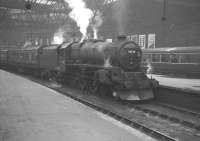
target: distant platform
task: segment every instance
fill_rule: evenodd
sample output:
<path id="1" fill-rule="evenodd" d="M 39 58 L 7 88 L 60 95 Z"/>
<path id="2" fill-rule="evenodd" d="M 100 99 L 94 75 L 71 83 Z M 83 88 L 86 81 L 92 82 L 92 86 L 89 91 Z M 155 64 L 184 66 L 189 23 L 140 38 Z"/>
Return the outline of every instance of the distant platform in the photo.
<path id="1" fill-rule="evenodd" d="M 184 78 L 176 77 L 165 75 L 156 75 L 154 74 L 150 75 L 149 73 L 148 77 L 150 78 L 151 76 L 157 80 L 158 80 L 160 85 L 163 86 L 179 89 L 186 91 L 189 91 L 200 94 L 200 79 L 196 79 Z"/>
<path id="2" fill-rule="evenodd" d="M 134 141 L 151 141 L 155 140 L 139 131 L 129 127 L 105 115 L 86 106 L 59 93 L 41 85 L 21 77 L 5 71 L 0 70 L 0 140 L 5 141 Z"/>

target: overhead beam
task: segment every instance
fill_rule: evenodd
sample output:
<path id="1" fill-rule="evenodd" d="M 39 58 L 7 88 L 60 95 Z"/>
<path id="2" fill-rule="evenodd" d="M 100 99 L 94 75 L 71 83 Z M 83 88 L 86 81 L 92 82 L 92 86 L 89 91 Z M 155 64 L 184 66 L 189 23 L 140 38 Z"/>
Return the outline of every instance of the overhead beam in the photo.
<path id="1" fill-rule="evenodd" d="M 32 2 L 31 11 L 47 12 L 51 12 L 53 11 L 63 13 L 67 13 L 69 12 L 69 8 L 67 7 L 66 9 L 66 5 L 62 5 L 64 4 L 59 0 L 55 1 L 57 3 L 52 4 L 53 2 L 52 0 L 51 5 L 45 4 L 36 3 L 35 1 Z M 12 0 L 1 0 L 0 3 L 0 8 L 16 9 L 25 10 L 27 10 L 25 6 L 25 0 L 16 0 L 15 2 Z M 48 0 L 47 3 L 49 2 Z"/>

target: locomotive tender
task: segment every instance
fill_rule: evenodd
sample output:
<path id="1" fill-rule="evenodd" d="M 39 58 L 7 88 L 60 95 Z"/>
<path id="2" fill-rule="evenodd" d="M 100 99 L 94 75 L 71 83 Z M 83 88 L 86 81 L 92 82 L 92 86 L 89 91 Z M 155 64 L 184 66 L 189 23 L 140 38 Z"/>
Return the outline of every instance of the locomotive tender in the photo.
<path id="1" fill-rule="evenodd" d="M 128 41 L 116 42 L 112 43 L 99 40 L 87 40 L 80 42 L 64 43 L 60 45 L 41 46 L 29 47 L 23 49 L 3 50 L 0 51 L 0 59 L 1 65 L 6 65 L 11 67 L 18 68 L 31 72 L 35 73 L 39 73 L 41 77 L 50 78 L 55 78 L 68 84 L 78 87 L 82 90 L 86 91 L 90 91 L 92 93 L 97 93 L 101 95 L 111 95 L 117 98 L 124 100 L 146 100 L 154 98 L 153 89 L 158 86 L 158 82 L 156 80 L 150 79 L 141 71 L 141 63 L 142 53 L 140 47 L 136 43 Z"/>

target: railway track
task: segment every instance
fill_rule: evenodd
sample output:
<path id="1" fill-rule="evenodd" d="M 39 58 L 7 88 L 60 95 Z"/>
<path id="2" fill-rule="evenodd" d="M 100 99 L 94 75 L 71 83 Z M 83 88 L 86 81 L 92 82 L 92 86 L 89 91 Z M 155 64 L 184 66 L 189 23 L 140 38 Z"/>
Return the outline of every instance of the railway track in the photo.
<path id="1" fill-rule="evenodd" d="M 175 107 L 177 111 L 178 110 L 183 112 L 187 110 L 184 109 L 186 109 L 192 114 L 193 112 L 195 117 L 198 114 L 196 113 L 200 113 L 200 99 L 199 92 L 193 90 L 180 88 L 176 88 L 172 87 L 164 86 L 161 85 L 157 90 L 156 88 L 155 98 L 156 96 L 156 101 L 165 105 L 165 106 L 167 105 L 172 108 Z M 177 107 L 182 107 L 178 109 L 177 108 Z"/>
<path id="2" fill-rule="evenodd" d="M 115 119 L 129 126 L 139 130 L 148 135 L 159 140 L 168 141 L 176 141 L 178 140 L 174 138 L 164 134 L 160 132 L 145 126 L 130 119 L 120 114 L 121 113 L 114 112 L 110 109 L 105 107 L 102 107 L 102 105 L 96 104 L 93 102 L 82 97 L 74 96 L 72 93 L 66 92 L 61 89 L 56 88 L 45 84 L 45 86 L 46 86 L 52 89 L 52 88 L 57 91 L 66 95 L 71 98 L 84 104 L 102 113 L 114 118 Z"/>
<path id="3" fill-rule="evenodd" d="M 166 107 L 170 109 L 178 111 L 183 113 L 192 115 L 196 117 L 199 117 L 200 119 L 200 113 L 192 111 L 182 108 L 179 107 L 178 109 L 178 107 L 163 103 L 158 102 L 157 104 L 158 104 L 163 107 Z"/>
<path id="4" fill-rule="evenodd" d="M 175 116 L 175 117 L 170 116 L 169 113 L 164 114 L 158 111 L 155 107 L 159 105 L 161 104 L 158 104 L 153 103 L 143 104 L 136 104 L 128 103 L 124 102 L 114 101 L 113 100 L 108 98 L 105 103 L 105 99 L 92 95 L 88 94 L 79 94 L 83 92 L 81 92 L 76 90 L 75 91 L 71 88 L 62 87 L 50 84 L 46 82 L 41 84 L 44 85 L 61 93 L 94 109 L 112 117 L 117 120 L 133 128 L 137 129 L 150 136 L 159 140 L 170 141 L 185 140 L 185 141 L 191 138 L 195 141 L 200 139 L 200 133 L 199 128 L 195 126 L 195 122 L 193 123 L 188 122 L 190 121 L 184 121 Z M 153 127 L 154 123 L 149 124 L 148 122 L 152 122 L 152 118 L 153 119 L 155 123 L 156 118 L 158 120 L 156 121 L 165 120 L 161 122 L 161 126 L 157 127 Z M 149 108 L 149 105 L 153 105 L 155 109 L 148 109 L 143 107 L 147 107 L 147 104 Z M 148 115 L 151 115 L 145 119 L 142 119 L 141 116 L 145 114 Z M 175 132 L 180 127 L 176 125 L 178 124 L 182 125 L 181 129 L 178 130 L 178 136 Z M 140 116 L 134 116 L 138 114 L 138 112 L 129 112 L 128 114 L 128 111 L 133 111 L 134 108 L 134 111 L 139 111 Z M 173 125 L 173 124 L 176 126 L 172 126 L 168 127 L 166 125 L 170 123 L 169 122 Z M 163 129 L 159 130 L 162 125 L 166 129 Z M 163 105 L 159 107 L 165 107 L 166 109 L 166 106 Z M 171 133 L 167 131 L 164 130 L 171 130 Z M 164 122 L 165 125 L 163 125 Z M 125 108 L 126 110 L 123 109 Z"/>
<path id="5" fill-rule="evenodd" d="M 187 126 L 187 127 L 195 129 L 200 131 L 200 115 L 199 113 L 195 113 L 187 110 L 182 109 L 168 105 L 165 104 L 152 102 L 153 103 L 147 104 L 138 105 L 129 103 L 123 103 L 126 105 L 131 108 L 133 108 L 137 110 L 142 111 L 145 113 L 148 113 L 152 115 L 153 116 L 158 116 L 158 117 L 163 119 L 173 121 L 171 122 L 182 124 L 183 126 Z"/>

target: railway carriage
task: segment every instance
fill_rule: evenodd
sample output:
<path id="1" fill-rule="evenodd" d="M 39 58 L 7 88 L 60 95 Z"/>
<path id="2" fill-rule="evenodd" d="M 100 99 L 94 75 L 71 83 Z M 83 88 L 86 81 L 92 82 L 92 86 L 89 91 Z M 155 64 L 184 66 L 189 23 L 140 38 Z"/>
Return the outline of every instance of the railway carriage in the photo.
<path id="1" fill-rule="evenodd" d="M 21 68 L 25 68 L 30 70 L 31 69 L 37 68 L 39 64 L 38 52 L 39 46 L 32 46 L 27 48 L 21 49 L 16 49 L 8 50 L 8 65 L 14 68 L 21 69 Z"/>
<path id="2" fill-rule="evenodd" d="M 163 48 L 147 49 L 143 50 L 143 56 L 142 63 L 143 61 L 143 66 L 147 66 L 151 67 L 151 73 L 168 74 L 196 76 L 200 76 L 200 47 L 198 46 L 190 46 L 188 47 L 181 47 Z"/>

